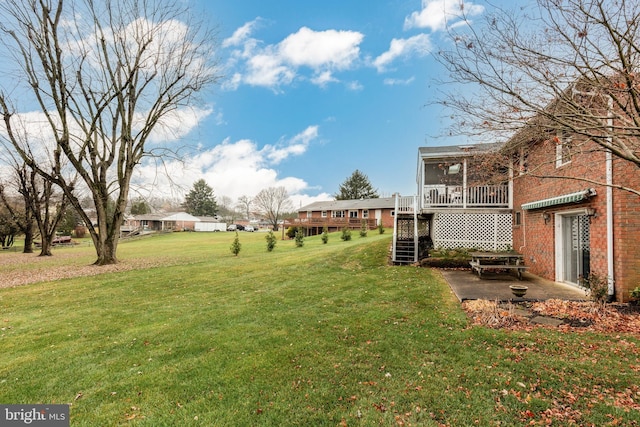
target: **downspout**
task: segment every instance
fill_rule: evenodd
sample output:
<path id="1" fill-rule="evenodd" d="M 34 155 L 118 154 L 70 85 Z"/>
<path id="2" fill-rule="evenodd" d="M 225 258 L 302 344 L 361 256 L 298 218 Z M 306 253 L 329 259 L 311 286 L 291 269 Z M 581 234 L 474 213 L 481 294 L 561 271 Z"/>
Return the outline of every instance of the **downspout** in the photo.
<path id="1" fill-rule="evenodd" d="M 613 220 L 613 174 L 612 155 L 611 150 L 606 149 L 606 179 L 607 187 L 606 191 L 607 213 L 607 254 L 608 276 L 608 299 L 612 302 L 615 298 L 615 290 L 614 285 L 615 281 L 614 274 L 614 251 Z M 608 105 L 608 125 L 610 132 L 607 141 L 610 146 L 612 144 L 613 120 L 612 110 L 613 108 L 613 99 L 609 96 Z"/>
<path id="2" fill-rule="evenodd" d="M 513 202 L 514 198 L 513 189 L 514 174 L 513 159 L 511 159 L 509 164 L 508 179 L 508 208 L 513 211 L 514 207 Z"/>
<path id="3" fill-rule="evenodd" d="M 522 242 L 523 244 L 519 247 L 518 252 L 521 253 L 524 248 L 526 248 L 527 237 L 526 228 L 526 212 L 523 210 L 521 210 L 520 221 L 521 219 L 522 237 Z M 509 184 L 509 204 L 511 209 L 515 209 L 514 202 L 513 204 L 514 196 L 514 181 L 515 177 L 513 165 L 513 160 L 511 163 L 510 177 Z M 524 155 L 524 148 L 520 146 L 520 158 L 522 159 Z"/>
<path id="4" fill-rule="evenodd" d="M 606 215 L 607 219 L 607 254 L 608 276 L 608 298 L 611 302 L 615 299 L 614 276 L 614 255 L 613 218 L 613 190 L 612 186 L 613 182 L 612 154 L 610 150 L 606 150 L 606 174 L 607 188 L 606 192 L 607 206 L 607 211 Z"/>

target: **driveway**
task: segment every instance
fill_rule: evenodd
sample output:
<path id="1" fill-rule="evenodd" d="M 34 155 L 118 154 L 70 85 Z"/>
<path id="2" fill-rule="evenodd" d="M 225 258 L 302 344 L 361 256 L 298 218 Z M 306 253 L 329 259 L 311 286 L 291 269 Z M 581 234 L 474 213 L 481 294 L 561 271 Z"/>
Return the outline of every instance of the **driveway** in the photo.
<path id="1" fill-rule="evenodd" d="M 453 270 L 441 269 L 440 271 L 457 297 L 460 301 L 481 299 L 505 301 L 514 300 L 537 300 L 558 299 L 576 301 L 583 301 L 588 299 L 583 290 L 569 285 L 548 281 L 527 273 L 523 274 L 523 280 L 519 280 L 513 275 L 505 273 L 497 273 L 483 272 L 481 279 L 469 269 L 461 270 Z M 522 298 L 516 298 L 511 292 L 509 285 L 524 285 L 528 287 L 526 295 Z"/>

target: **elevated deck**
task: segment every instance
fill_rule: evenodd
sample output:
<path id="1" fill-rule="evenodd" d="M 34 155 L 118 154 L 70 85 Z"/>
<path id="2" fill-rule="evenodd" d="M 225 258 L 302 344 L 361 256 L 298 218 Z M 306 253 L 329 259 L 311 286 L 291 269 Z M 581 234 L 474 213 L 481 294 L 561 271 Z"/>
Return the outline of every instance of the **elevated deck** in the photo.
<path id="1" fill-rule="evenodd" d="M 285 229 L 292 227 L 299 227 L 303 228 L 307 231 L 307 235 L 314 235 L 321 234 L 325 226 L 329 232 L 339 231 L 345 228 L 352 230 L 360 230 L 364 221 L 368 230 L 376 229 L 377 225 L 377 222 L 375 218 L 342 218 L 329 217 L 325 218 L 295 218 L 285 219 L 283 224 Z"/>

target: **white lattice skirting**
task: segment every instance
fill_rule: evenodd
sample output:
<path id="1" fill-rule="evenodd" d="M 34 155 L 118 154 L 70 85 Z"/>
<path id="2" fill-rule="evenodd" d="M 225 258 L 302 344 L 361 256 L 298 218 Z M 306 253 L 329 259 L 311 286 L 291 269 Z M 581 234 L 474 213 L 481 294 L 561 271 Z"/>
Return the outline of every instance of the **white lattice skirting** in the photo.
<path id="1" fill-rule="evenodd" d="M 512 215 L 507 213 L 439 213 L 434 220 L 433 234 L 434 238 L 434 247 L 447 249 L 464 248 L 492 251 L 508 250 L 512 248 Z"/>

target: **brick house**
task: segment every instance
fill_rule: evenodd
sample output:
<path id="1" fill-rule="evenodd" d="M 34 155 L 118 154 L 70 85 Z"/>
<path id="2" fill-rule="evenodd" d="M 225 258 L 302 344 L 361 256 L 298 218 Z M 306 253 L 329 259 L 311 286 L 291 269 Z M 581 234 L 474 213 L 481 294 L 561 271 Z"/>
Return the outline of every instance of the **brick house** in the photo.
<path id="1" fill-rule="evenodd" d="M 556 137 L 531 137 L 526 144 L 520 144 L 515 159 L 513 186 L 513 248 L 523 254 L 531 273 L 553 281 L 580 286 L 585 278 L 594 275 L 607 280 L 609 300 L 627 301 L 631 290 L 640 285 L 640 198 L 632 193 L 612 187 L 618 185 L 640 189 L 640 175 L 637 167 L 630 162 L 614 157 L 591 141 L 572 141 L 571 137 L 561 135 Z"/>
<path id="2" fill-rule="evenodd" d="M 303 227 L 309 235 L 316 235 L 322 233 L 323 227 L 327 227 L 329 231 L 338 231 L 345 227 L 352 229 L 361 229 L 362 221 L 366 222 L 368 229 L 375 229 L 380 222 L 385 227 L 392 228 L 394 224 L 394 218 L 395 198 L 380 198 L 349 200 L 336 200 L 315 202 L 298 209 L 298 218 L 285 220 L 285 227 L 294 226 Z"/>

